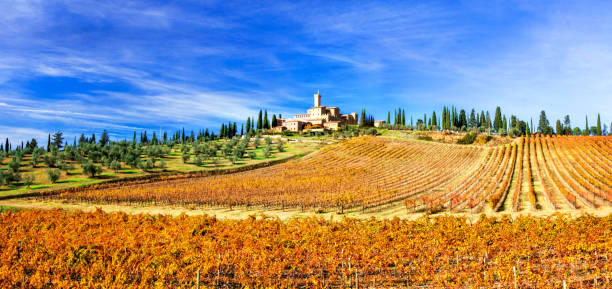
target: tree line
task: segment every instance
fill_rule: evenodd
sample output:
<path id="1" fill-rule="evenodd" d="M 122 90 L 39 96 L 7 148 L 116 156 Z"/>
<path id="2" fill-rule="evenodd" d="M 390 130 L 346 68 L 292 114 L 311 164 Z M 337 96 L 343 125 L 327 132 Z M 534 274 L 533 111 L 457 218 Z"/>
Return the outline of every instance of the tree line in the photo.
<path id="1" fill-rule="evenodd" d="M 388 111 L 386 122 L 383 127 L 394 130 L 445 131 L 468 132 L 493 133 L 514 137 L 532 133 L 566 135 L 605 135 L 609 134 L 608 127 L 604 124 L 602 128 L 600 114 L 597 115 L 597 121 L 595 126 L 589 127 L 587 117 L 585 129 L 571 126 L 570 116 L 566 115 L 562 120 L 557 120 L 554 127 L 551 126 L 544 110 L 541 111 L 539 120 L 535 128 L 532 119 L 528 121 L 519 119 L 516 115 L 510 115 L 509 119 L 504 113 L 503 115 L 500 106 L 497 107 L 493 116 L 487 111 L 483 110 L 479 112 L 472 108 L 469 114 L 463 109 L 458 109 L 453 106 L 443 106 L 440 117 L 433 111 L 429 118 L 426 114 L 414 121 L 412 115 L 408 121 L 406 118 L 405 109 L 399 108 L 393 111 L 393 119 L 390 111 Z M 368 119 L 372 119 L 372 121 L 366 122 L 360 122 L 361 126 L 373 125 L 373 117 L 369 114 Z M 364 117 L 365 109 L 361 117 Z M 612 128 L 612 122 L 609 127 Z"/>

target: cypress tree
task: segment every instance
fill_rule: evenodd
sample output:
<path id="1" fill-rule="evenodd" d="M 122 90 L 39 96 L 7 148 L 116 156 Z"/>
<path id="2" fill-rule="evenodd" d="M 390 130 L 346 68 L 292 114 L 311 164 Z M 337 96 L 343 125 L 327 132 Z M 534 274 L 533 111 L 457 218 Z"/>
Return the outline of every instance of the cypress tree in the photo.
<path id="1" fill-rule="evenodd" d="M 277 126 L 277 120 L 275 114 L 273 114 L 271 121 L 271 127 L 273 128 Z"/>
<path id="2" fill-rule="evenodd" d="M 387 124 L 390 124 L 390 111 L 388 111 L 387 122 Z"/>
<path id="3" fill-rule="evenodd" d="M 502 122 L 502 127 L 506 132 L 508 131 L 508 127 L 507 127 L 508 125 L 506 116 L 504 114 Z"/>
<path id="4" fill-rule="evenodd" d="M 472 109 L 470 115 L 468 122 L 468 128 L 472 128 L 476 126 L 477 126 L 476 114 L 474 109 Z"/>
<path id="5" fill-rule="evenodd" d="M 442 121 L 441 119 L 442 124 L 441 127 L 442 125 L 442 130 L 445 130 L 446 128 L 446 108 L 444 105 L 442 112 Z"/>
<path id="6" fill-rule="evenodd" d="M 267 110 L 265 110 L 264 113 L 263 125 L 263 129 L 269 129 L 270 127 L 270 126 L 267 115 Z"/>
<path id="7" fill-rule="evenodd" d="M 567 114 L 564 118 L 564 134 L 567 135 L 572 135 L 572 132 L 570 120 L 570 116 L 568 115 Z"/>
<path id="8" fill-rule="evenodd" d="M 603 135 L 602 134 L 602 130 L 600 118 L 600 114 L 598 113 L 597 121 L 596 128 L 597 126 L 597 130 L 596 134 L 599 136 Z"/>
<path id="9" fill-rule="evenodd" d="M 51 140 L 50 134 L 48 134 L 48 141 L 47 148 L 47 152 L 50 152 Z M 8 144 L 8 138 L 7 140 L 7 146 Z"/>
<path id="10" fill-rule="evenodd" d="M 262 110 L 260 110 L 259 113 L 257 124 L 257 130 L 259 130 L 263 129 L 263 120 L 262 116 L 263 118 Z"/>
<path id="11" fill-rule="evenodd" d="M 402 126 L 405 126 L 406 125 L 405 116 L 405 110 L 402 110 Z"/>
<path id="12" fill-rule="evenodd" d="M 393 124 L 394 126 L 399 124 L 399 121 L 398 110 L 394 110 L 395 117 L 394 118 L 394 122 Z"/>
<path id="13" fill-rule="evenodd" d="M 244 124 L 241 124 L 241 133 L 240 134 L 241 136 L 244 135 Z"/>
<path id="14" fill-rule="evenodd" d="M 136 132 L 134 130 L 133 137 L 133 144 L 136 144 L 137 142 L 136 136 Z"/>
<path id="15" fill-rule="evenodd" d="M 484 111 L 481 111 L 479 123 L 479 127 L 484 127 L 486 124 L 485 114 Z"/>
<path id="16" fill-rule="evenodd" d="M 248 117 L 246 123 L 246 130 L 247 134 L 249 132 L 251 127 L 249 126 L 251 126 L 251 122 L 250 117 Z"/>
<path id="17" fill-rule="evenodd" d="M 221 137 L 225 137 L 225 124 L 222 123 L 220 130 L 219 136 L 220 135 Z"/>
<path id="18" fill-rule="evenodd" d="M 556 123 L 556 129 L 555 133 L 558 135 L 564 134 L 563 133 L 563 127 L 560 120 L 557 120 Z"/>
<path id="19" fill-rule="evenodd" d="M 542 134 L 548 134 L 549 132 L 549 122 L 547 118 L 544 110 L 542 110 L 540 116 L 538 127 L 538 132 Z"/>
<path id="20" fill-rule="evenodd" d="M 459 121 L 458 128 L 462 131 L 465 126 L 467 129 L 467 118 L 466 113 L 464 109 L 461 109 L 459 115 Z"/>
<path id="21" fill-rule="evenodd" d="M 501 108 L 498 106 L 495 113 L 494 120 L 493 124 L 495 131 L 499 131 L 499 130 L 502 126 L 502 119 L 501 112 Z"/>
<path id="22" fill-rule="evenodd" d="M 108 134 L 106 130 L 103 130 L 103 132 L 101 136 L 100 141 L 101 146 L 106 146 L 109 141 L 109 139 Z"/>
<path id="23" fill-rule="evenodd" d="M 9 152 L 10 145 L 9 144 L 9 140 L 7 137 L 6 140 L 4 148 L 6 152 Z M 50 137 L 49 139 L 49 146 L 50 144 Z"/>
<path id="24" fill-rule="evenodd" d="M 436 126 L 437 124 L 437 119 L 435 111 L 435 109 L 432 113 L 432 114 L 431 120 L 432 126 Z"/>
<path id="25" fill-rule="evenodd" d="M 183 126 L 182 131 L 182 136 L 181 138 L 183 144 L 185 141 L 185 130 Z M 145 137 L 146 135 L 146 130 L 145 132 Z"/>
<path id="26" fill-rule="evenodd" d="M 583 131 L 583 135 L 587 136 L 590 135 L 590 131 L 588 123 L 588 116 L 585 116 L 585 130 Z"/>

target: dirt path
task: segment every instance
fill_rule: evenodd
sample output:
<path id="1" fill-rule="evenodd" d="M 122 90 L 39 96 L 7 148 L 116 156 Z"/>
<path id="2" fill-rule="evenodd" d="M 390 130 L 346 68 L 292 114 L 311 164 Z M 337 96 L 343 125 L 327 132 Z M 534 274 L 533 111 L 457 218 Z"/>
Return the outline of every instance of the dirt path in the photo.
<path id="1" fill-rule="evenodd" d="M 372 217 L 388 219 L 396 217 L 404 219 L 417 219 L 425 215 L 421 213 L 412 213 L 408 214 L 401 202 L 380 212 L 369 213 L 351 212 L 340 215 L 336 212 L 316 213 L 312 211 L 302 211 L 298 209 L 274 210 L 252 209 L 204 208 L 190 208 L 175 206 L 143 206 L 124 204 L 106 204 L 74 203 L 58 201 L 45 201 L 33 199 L 14 199 L 12 200 L 0 200 L 0 206 L 28 209 L 58 209 L 73 210 L 94 211 L 99 208 L 106 212 L 124 212 L 130 214 L 160 214 L 177 216 L 181 214 L 192 215 L 210 215 L 222 219 L 245 219 L 252 215 L 263 215 L 277 217 L 282 220 L 298 217 L 319 217 L 327 219 L 340 219 L 344 217 L 367 219 Z M 547 210 L 512 212 L 493 212 L 488 205 L 484 210 L 483 214 L 489 216 L 502 216 L 506 215 L 515 218 L 522 215 L 537 216 L 550 216 L 558 213 L 579 216 L 585 214 L 591 214 L 597 216 L 606 216 L 612 213 L 612 207 L 603 207 L 596 209 L 564 210 Z M 471 219 L 477 219 L 482 214 L 461 213 L 445 212 L 431 216 L 441 216 L 445 215 L 462 216 Z"/>

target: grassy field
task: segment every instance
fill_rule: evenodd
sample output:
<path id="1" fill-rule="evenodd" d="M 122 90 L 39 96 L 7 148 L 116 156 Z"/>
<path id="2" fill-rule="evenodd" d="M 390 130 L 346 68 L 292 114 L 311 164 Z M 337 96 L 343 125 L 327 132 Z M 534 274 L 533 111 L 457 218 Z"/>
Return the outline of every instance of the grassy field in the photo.
<path id="1" fill-rule="evenodd" d="M 22 179 L 31 175 L 35 180 L 30 187 L 25 186 L 22 182 L 0 187 L 0 198 L 17 196 L 30 193 L 62 189 L 99 183 L 112 180 L 127 179 L 140 176 L 160 174 L 176 174 L 202 171 L 227 170 L 270 161 L 281 160 L 307 154 L 320 148 L 327 139 L 323 138 L 299 138 L 284 139 L 284 150 L 280 153 L 274 145 L 269 159 L 262 156 L 263 144 L 256 148 L 250 145 L 247 151 L 256 151 L 256 158 L 250 159 L 247 155 L 235 163 L 226 158 L 217 157 L 214 162 L 209 160 L 198 166 L 194 162 L 194 157 L 190 158 L 188 162 L 183 162 L 181 151 L 177 148 L 173 149 L 170 153 L 158 159 L 158 164 L 163 160 L 167 166 L 163 169 L 158 167 L 148 170 L 133 168 L 122 164 L 122 169 L 115 171 L 101 165 L 103 172 L 94 178 L 89 177 L 83 173 L 82 165 L 77 162 L 67 161 L 73 165 L 73 169 L 61 172 L 61 178 L 55 183 L 51 183 L 47 175 L 48 166 L 41 163 L 34 167 L 30 164 L 31 155 L 24 155 L 21 162 L 20 172 Z M 7 170 L 10 158 L 0 160 L 0 170 Z M 144 154 L 141 159 L 146 160 Z"/>

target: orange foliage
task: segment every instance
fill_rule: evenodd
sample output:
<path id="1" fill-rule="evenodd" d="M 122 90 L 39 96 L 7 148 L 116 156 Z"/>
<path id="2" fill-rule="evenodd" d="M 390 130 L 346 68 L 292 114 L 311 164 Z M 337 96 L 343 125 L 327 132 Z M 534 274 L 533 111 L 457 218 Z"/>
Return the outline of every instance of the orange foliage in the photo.
<path id="1" fill-rule="evenodd" d="M 612 263 L 608 259 L 612 249 L 612 216 L 601 218 L 586 216 L 574 219 L 558 216 L 547 218 L 521 217 L 515 220 L 482 218 L 474 223 L 462 218 L 448 217 L 412 221 L 398 220 L 354 220 L 326 221 L 318 218 L 292 219 L 286 222 L 271 218 L 253 217 L 241 221 L 221 220 L 205 216 L 158 216 L 95 212 L 91 213 L 37 210 L 0 213 L 0 284 L 5 288 L 68 288 L 73 287 L 106 288 L 195 288 L 198 271 L 200 286 L 241 287 L 331 287 L 490 288 L 514 288 L 515 281 L 519 288 L 560 288 L 564 279 L 570 288 L 609 288 L 612 275 Z"/>

